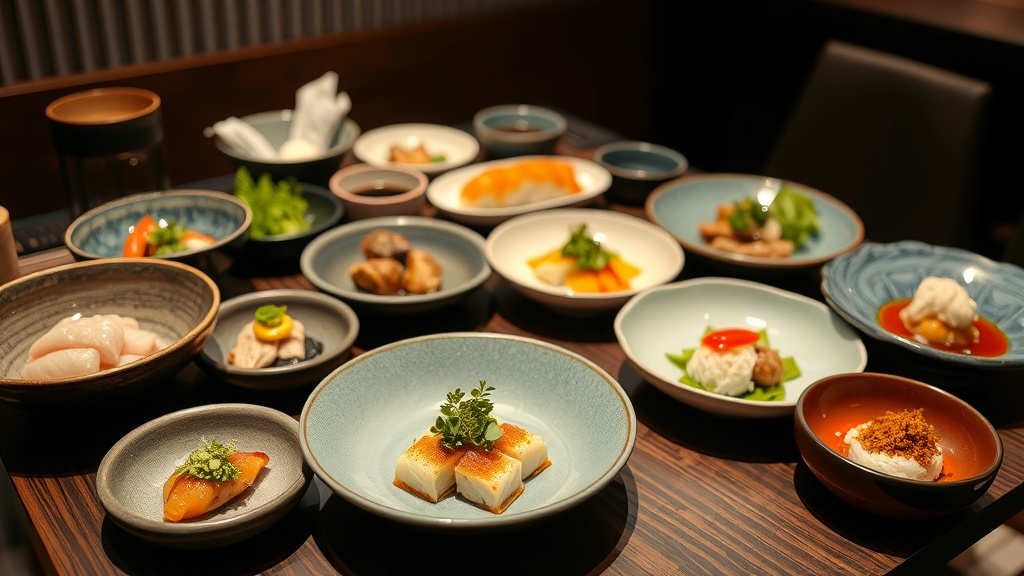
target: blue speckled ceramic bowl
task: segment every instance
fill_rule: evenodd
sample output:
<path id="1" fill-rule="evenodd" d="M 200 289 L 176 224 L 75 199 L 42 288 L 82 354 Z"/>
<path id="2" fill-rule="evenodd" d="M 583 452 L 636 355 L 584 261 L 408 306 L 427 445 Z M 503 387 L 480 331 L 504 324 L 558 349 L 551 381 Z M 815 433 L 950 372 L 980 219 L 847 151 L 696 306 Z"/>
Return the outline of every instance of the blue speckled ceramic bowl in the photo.
<path id="1" fill-rule="evenodd" d="M 866 243 L 854 251 L 836 258 L 822 269 L 822 290 L 829 305 L 867 336 L 919 354 L 924 358 L 969 368 L 1016 369 L 1024 365 L 1024 270 L 1014 265 L 996 262 L 965 250 L 935 246 L 915 241 L 904 241 L 895 243 Z M 1009 341 L 1009 350 L 1004 355 L 992 358 L 976 357 L 942 351 L 893 334 L 882 328 L 877 319 L 879 308 L 895 299 L 912 297 L 921 281 L 928 276 L 937 276 L 957 279 L 977 303 L 979 315 L 999 325 Z"/>
<path id="2" fill-rule="evenodd" d="M 226 271 L 241 253 L 248 239 L 253 214 L 245 202 L 227 193 L 205 190 L 168 190 L 136 194 L 106 203 L 83 214 L 72 222 L 64 234 L 65 243 L 75 259 L 80 261 L 104 258 L 121 257 L 125 240 L 131 228 L 147 213 L 156 219 L 175 220 L 187 228 L 213 236 L 218 242 L 208 247 L 155 257 L 189 264 L 209 274 L 218 274 Z"/>
<path id="3" fill-rule="evenodd" d="M 476 113 L 473 120 L 474 130 L 477 138 L 484 148 L 489 158 L 496 158 L 540 154 L 553 154 L 559 138 L 566 132 L 568 125 L 566 118 L 558 112 L 539 106 L 524 104 L 507 104 L 488 107 Z"/>
<path id="4" fill-rule="evenodd" d="M 608 193 L 612 198 L 631 203 L 643 203 L 654 189 L 665 182 L 682 175 L 688 168 L 688 161 L 682 154 L 670 148 L 647 142 L 633 141 L 616 141 L 601 146 L 594 151 L 594 159 L 611 173 L 613 181 Z"/>
<path id="5" fill-rule="evenodd" d="M 649 219 L 667 230 L 677 238 L 688 255 L 738 268 L 787 269 L 803 269 L 819 266 L 840 254 L 850 251 L 863 242 L 864 232 L 862 221 L 856 213 L 842 202 L 820 191 L 797 183 L 787 182 L 793 188 L 812 199 L 819 217 L 820 233 L 809 240 L 788 258 L 767 258 L 747 256 L 710 248 L 698 230 L 698 223 L 716 221 L 718 204 L 729 203 L 753 196 L 764 182 L 764 176 L 737 174 L 695 174 L 684 176 L 661 185 L 646 199 L 645 211 Z"/>
<path id="6" fill-rule="evenodd" d="M 400 522 L 432 528 L 486 528 L 516 525 L 557 514 L 578 504 L 597 493 L 616 476 L 631 454 L 637 431 L 636 416 L 630 400 L 615 379 L 586 358 L 551 344 L 526 338 L 489 333 L 447 333 L 402 340 L 365 353 L 335 370 L 311 393 L 300 414 L 300 440 L 304 456 L 313 471 L 337 495 L 370 512 Z M 468 392 L 482 380 L 492 387 L 493 415 L 540 435 L 546 442 L 552 466 L 525 482 L 525 491 L 499 516 L 453 496 L 433 505 L 394 486 L 395 461 L 435 421 L 448 392 L 458 388 Z"/>
<path id="7" fill-rule="evenodd" d="M 347 223 L 326 232 L 315 239 L 303 250 L 300 260 L 300 269 L 307 279 L 318 289 L 342 299 L 357 310 L 381 314 L 417 313 L 439 308 L 454 303 L 487 280 L 492 272 L 484 254 L 485 240 L 481 235 L 463 226 L 447 221 L 415 216 L 386 216 Z M 442 285 L 438 291 L 426 294 L 380 295 L 361 290 L 353 283 L 348 270 L 353 264 L 364 260 L 359 244 L 366 235 L 378 228 L 388 229 L 406 236 L 414 248 L 426 250 L 437 260 L 442 269 Z"/>

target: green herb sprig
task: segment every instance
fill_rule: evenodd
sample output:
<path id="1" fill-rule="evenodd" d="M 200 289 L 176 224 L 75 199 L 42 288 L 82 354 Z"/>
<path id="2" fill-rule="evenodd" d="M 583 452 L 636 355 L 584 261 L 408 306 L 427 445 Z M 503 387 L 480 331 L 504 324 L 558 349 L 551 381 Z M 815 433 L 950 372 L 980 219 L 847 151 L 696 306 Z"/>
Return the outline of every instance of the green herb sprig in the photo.
<path id="1" fill-rule="evenodd" d="M 466 394 L 458 388 L 446 394 L 446 402 L 440 407 L 441 415 L 430 429 L 432 433 L 442 435 L 442 444 L 445 448 L 452 449 L 466 445 L 488 450 L 492 450 L 494 443 L 502 436 L 502 431 L 495 418 L 489 415 L 494 406 L 489 397 L 494 388 L 486 385 L 486 381 L 481 380 L 477 388 L 470 390 L 470 398 L 464 400 Z"/>
<path id="2" fill-rule="evenodd" d="M 605 268 L 610 260 L 617 255 L 604 249 L 600 243 L 586 233 L 586 224 L 581 224 L 572 230 L 569 242 L 562 249 L 560 253 L 564 256 L 575 258 L 577 267 L 590 270 L 601 270 Z"/>
<path id="3" fill-rule="evenodd" d="M 236 452 L 234 439 L 226 445 L 222 444 L 211 438 L 209 442 L 204 435 L 201 440 L 203 446 L 191 452 L 186 462 L 177 468 L 175 472 L 176 475 L 187 474 L 196 478 L 217 481 L 227 481 L 237 479 L 242 472 L 227 459 Z"/>
<path id="4" fill-rule="evenodd" d="M 287 311 L 287 306 L 264 305 L 257 308 L 255 315 L 255 321 L 269 327 L 276 327 L 282 324 L 283 318 Z"/>

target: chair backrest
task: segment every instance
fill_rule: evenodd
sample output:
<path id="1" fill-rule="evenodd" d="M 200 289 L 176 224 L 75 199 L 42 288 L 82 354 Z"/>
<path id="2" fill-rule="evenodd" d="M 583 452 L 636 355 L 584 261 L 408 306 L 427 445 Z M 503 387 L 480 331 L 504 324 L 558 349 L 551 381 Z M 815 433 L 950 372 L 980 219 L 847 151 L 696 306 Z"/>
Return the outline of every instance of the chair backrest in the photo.
<path id="1" fill-rule="evenodd" d="M 895 55 L 832 40 L 827 42 L 766 162 L 764 173 L 818 188 L 850 205 L 864 221 L 866 239 L 883 242 L 914 239 L 934 244 L 970 248 L 976 225 L 978 168 L 986 127 L 991 88 L 988 83 Z"/>

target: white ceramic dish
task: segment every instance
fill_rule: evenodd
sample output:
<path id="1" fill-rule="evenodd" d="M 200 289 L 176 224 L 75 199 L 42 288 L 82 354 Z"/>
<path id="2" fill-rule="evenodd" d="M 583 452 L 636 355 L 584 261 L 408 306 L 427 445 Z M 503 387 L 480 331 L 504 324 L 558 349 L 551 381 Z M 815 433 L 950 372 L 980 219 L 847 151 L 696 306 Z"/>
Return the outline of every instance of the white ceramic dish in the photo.
<path id="1" fill-rule="evenodd" d="M 767 258 L 742 255 L 713 248 L 706 243 L 699 231 L 698 223 L 715 221 L 718 206 L 751 197 L 759 190 L 765 180 L 763 176 L 740 174 L 689 174 L 663 184 L 654 190 L 646 200 L 645 211 L 649 220 L 664 228 L 677 238 L 689 255 L 740 270 L 747 268 L 780 270 L 805 269 L 821 265 L 835 257 L 856 248 L 864 238 L 864 228 L 859 216 L 844 203 L 818 190 L 793 182 L 787 184 L 813 201 L 819 219 L 820 231 L 817 237 L 812 237 L 787 258 Z"/>
<path id="2" fill-rule="evenodd" d="M 485 239 L 479 234 L 459 224 L 431 218 L 411 216 L 393 216 L 367 219 L 344 224 L 325 233 L 312 241 L 303 252 L 300 261 L 301 271 L 312 284 L 319 289 L 342 299 L 358 312 L 365 311 L 382 314 L 420 313 L 452 304 L 486 281 L 492 272 L 484 255 Z M 412 246 L 426 250 L 438 261 L 442 268 L 442 285 L 438 291 L 426 294 L 380 295 L 359 289 L 348 274 L 351 265 L 365 259 L 358 245 L 365 235 L 378 228 L 391 230 L 407 237 Z"/>
<path id="3" fill-rule="evenodd" d="M 312 479 L 312 473 L 304 462 L 297 435 L 298 426 L 294 418 L 271 408 L 247 404 L 212 404 L 181 410 L 155 419 L 128 433 L 109 450 L 100 463 L 96 476 L 96 489 L 100 502 L 113 522 L 139 538 L 169 547 L 194 549 L 220 547 L 249 538 L 266 529 L 290 511 L 303 495 Z M 226 443 L 237 439 L 236 450 L 265 452 L 271 459 L 251 487 L 228 503 L 200 517 L 179 522 L 170 522 L 163 519 L 163 485 L 177 465 L 181 464 L 193 450 L 201 446 L 202 435 Z"/>
<path id="4" fill-rule="evenodd" d="M 238 296 L 222 303 L 218 311 L 215 329 L 196 358 L 196 362 L 204 371 L 233 385 L 256 390 L 276 390 L 315 385 L 347 359 L 359 331 L 359 320 L 355 312 L 346 304 L 333 296 L 310 290 L 290 289 L 273 289 L 254 292 Z M 315 357 L 292 364 L 262 368 L 242 368 L 228 363 L 228 358 L 242 328 L 252 321 L 256 310 L 262 305 L 287 306 L 287 314 L 303 324 L 306 336 L 322 345 L 322 352 Z"/>
<path id="5" fill-rule="evenodd" d="M 684 264 L 684 253 L 676 240 L 662 229 L 640 218 L 612 211 L 582 208 L 549 210 L 515 217 L 499 225 L 488 236 L 484 252 L 492 268 L 522 294 L 555 310 L 566 313 L 598 313 L 619 307 L 641 290 L 673 281 L 680 273 Z M 625 261 L 641 269 L 640 274 L 631 281 L 631 288 L 623 291 L 596 293 L 578 293 L 565 286 L 555 286 L 538 279 L 527 261 L 562 247 L 569 239 L 573 228 L 581 224 L 586 224 L 588 234 L 599 240 L 605 248 L 618 255 Z"/>
<path id="6" fill-rule="evenodd" d="M 612 180 L 611 175 L 605 168 L 590 160 L 568 156 L 525 156 L 478 163 L 453 170 L 436 178 L 427 188 L 427 199 L 440 213 L 465 224 L 475 226 L 493 226 L 515 216 L 547 209 L 582 206 L 588 203 L 608 190 Z M 526 160 L 540 157 L 547 158 L 556 158 L 571 163 L 575 171 L 577 181 L 582 189 L 579 193 L 518 206 L 479 208 L 464 205 L 460 198 L 462 187 L 472 179 L 487 169 L 515 164 Z"/>
<path id="7" fill-rule="evenodd" d="M 862 372 L 866 365 L 867 357 L 865 347 L 854 329 L 824 304 L 800 295 L 746 280 L 707 277 L 664 285 L 641 292 L 624 305 L 615 318 L 614 331 L 629 363 L 654 386 L 675 399 L 700 409 L 725 416 L 746 418 L 791 417 L 801 392 L 820 378 L 841 373 Z M 786 393 L 783 401 L 754 401 L 721 395 L 680 383 L 681 370 L 667 359 L 666 353 L 679 353 L 683 348 L 696 348 L 707 326 L 717 328 L 747 328 L 755 331 L 765 328 L 772 347 L 783 356 L 793 356 L 801 370 L 801 376 L 784 383 Z"/>
<path id="8" fill-rule="evenodd" d="M 629 457 L 635 442 L 637 420 L 630 400 L 614 378 L 586 358 L 551 344 L 521 337 L 489 333 L 468 332 L 431 335 L 399 341 L 364 353 L 336 370 L 313 391 L 300 414 L 300 439 L 306 460 L 317 476 L 339 496 L 367 511 L 398 522 L 439 529 L 480 529 L 519 525 L 567 510 L 595 494 L 617 475 Z M 494 416 L 521 426 L 541 436 L 547 444 L 552 465 L 526 482 L 525 491 L 500 516 L 484 510 L 455 495 L 433 505 L 393 486 L 396 459 L 436 420 L 447 393 L 458 387 L 465 391 L 476 387 L 481 379 L 493 387 Z"/>
<path id="9" fill-rule="evenodd" d="M 360 161 L 379 167 L 387 167 L 397 165 L 418 170 L 428 175 L 436 175 L 467 164 L 475 160 L 479 153 L 479 143 L 474 136 L 462 130 L 442 125 L 418 123 L 409 123 L 384 126 L 366 132 L 356 139 L 352 152 Z M 443 157 L 443 160 L 427 164 L 394 162 L 390 160 L 392 146 L 401 146 L 407 148 L 414 148 L 421 144 L 430 155 Z"/>

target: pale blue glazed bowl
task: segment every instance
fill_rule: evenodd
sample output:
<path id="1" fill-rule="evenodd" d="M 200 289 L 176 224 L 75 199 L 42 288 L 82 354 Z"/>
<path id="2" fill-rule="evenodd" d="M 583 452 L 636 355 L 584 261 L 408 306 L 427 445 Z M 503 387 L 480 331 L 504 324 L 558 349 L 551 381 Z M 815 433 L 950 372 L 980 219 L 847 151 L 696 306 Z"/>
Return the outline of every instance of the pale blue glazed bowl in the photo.
<path id="1" fill-rule="evenodd" d="M 730 203 L 753 196 L 760 188 L 765 180 L 764 176 L 741 174 L 717 174 L 688 174 L 659 186 L 648 197 L 645 204 L 646 215 L 653 222 L 669 231 L 682 245 L 687 254 L 703 260 L 726 265 L 731 268 L 786 269 L 806 269 L 821 265 L 842 253 L 852 250 L 864 240 L 864 226 L 858 215 L 844 203 L 818 190 L 793 182 L 786 183 L 813 200 L 819 218 L 820 230 L 818 236 L 810 239 L 788 258 L 767 258 L 742 255 L 711 248 L 703 239 L 698 228 L 699 223 L 716 221 L 718 204 Z"/>
<path id="2" fill-rule="evenodd" d="M 642 204 L 651 192 L 660 185 L 685 173 L 689 166 L 687 159 L 679 152 L 670 148 L 653 143 L 637 141 L 617 141 L 605 144 L 597 148 L 594 153 L 594 159 L 611 173 L 613 181 L 608 193 L 613 198 L 629 203 Z"/>
<path id="3" fill-rule="evenodd" d="M 300 414 L 299 431 L 304 458 L 316 475 L 340 497 L 369 512 L 399 522 L 436 529 L 484 529 L 519 525 L 562 512 L 588 499 L 614 479 L 629 458 L 635 442 L 638 421 L 629 398 L 614 378 L 588 359 L 553 344 L 527 338 L 493 333 L 459 332 L 418 337 L 399 341 L 364 353 L 335 370 L 311 393 Z M 449 497 L 433 505 L 394 486 L 395 462 L 401 454 L 435 422 L 447 393 L 457 388 L 467 392 L 483 380 L 492 387 L 493 416 L 539 434 L 547 445 L 551 466 L 525 482 L 525 491 L 500 516 L 479 508 L 459 497 Z"/>
<path id="4" fill-rule="evenodd" d="M 881 342 L 918 354 L 923 358 L 961 367 L 992 369 L 1019 369 L 1024 365 L 1024 269 L 1011 264 L 999 263 L 965 250 L 931 245 L 917 241 L 903 241 L 894 243 L 865 243 L 854 251 L 836 258 L 822 269 L 822 291 L 829 305 L 864 334 Z M 928 276 L 956 278 L 977 303 L 979 315 L 997 324 L 1009 341 L 1009 350 L 1002 356 L 989 358 L 971 356 L 939 350 L 885 331 L 876 318 L 881 307 L 894 299 L 912 297 L 921 281 Z"/>
<path id="5" fill-rule="evenodd" d="M 187 228 L 212 236 L 218 240 L 209 247 L 153 257 L 185 263 L 212 275 L 223 273 L 231 266 L 242 252 L 248 240 L 252 217 L 252 211 L 245 202 L 228 193 L 206 190 L 165 190 L 131 195 L 99 206 L 83 214 L 71 223 L 65 233 L 64 243 L 77 261 L 122 257 L 124 243 L 129 231 L 144 215 L 149 214 L 155 219 L 174 220 Z"/>

